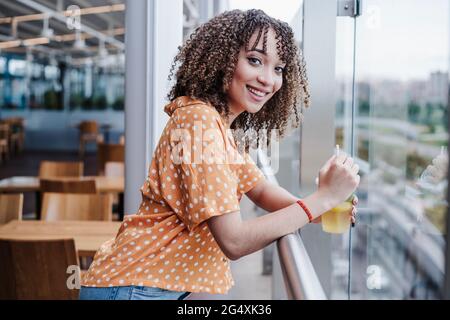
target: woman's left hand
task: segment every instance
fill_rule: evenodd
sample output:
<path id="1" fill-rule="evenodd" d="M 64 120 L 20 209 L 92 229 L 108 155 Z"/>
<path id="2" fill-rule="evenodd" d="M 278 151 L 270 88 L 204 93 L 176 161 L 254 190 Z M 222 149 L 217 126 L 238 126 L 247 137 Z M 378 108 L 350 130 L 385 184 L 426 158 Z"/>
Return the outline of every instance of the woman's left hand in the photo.
<path id="1" fill-rule="evenodd" d="M 353 226 L 356 222 L 357 207 L 356 209 L 356 207 L 358 203 L 358 198 L 355 194 L 352 201 L 352 210 L 350 214 L 351 218 L 351 222 Z"/>
<path id="2" fill-rule="evenodd" d="M 355 194 L 352 201 L 352 209 L 349 214 L 350 214 L 351 219 L 351 223 L 354 224 L 356 223 L 357 206 L 358 202 L 358 198 Z M 321 216 L 320 216 L 313 220 L 312 219 L 312 223 L 316 223 L 317 224 L 321 223 Z"/>

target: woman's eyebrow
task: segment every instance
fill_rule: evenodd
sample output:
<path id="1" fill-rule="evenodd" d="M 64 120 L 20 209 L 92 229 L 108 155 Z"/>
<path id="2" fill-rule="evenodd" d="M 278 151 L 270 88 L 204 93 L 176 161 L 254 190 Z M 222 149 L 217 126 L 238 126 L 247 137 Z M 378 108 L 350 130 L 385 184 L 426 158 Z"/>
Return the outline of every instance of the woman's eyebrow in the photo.
<path id="1" fill-rule="evenodd" d="M 256 49 L 251 49 L 246 51 L 248 52 L 252 52 L 253 51 L 258 52 L 265 55 L 266 56 L 267 56 L 267 52 L 263 51 L 265 50 L 254 48 Z M 284 64 L 286 63 L 281 60 L 279 60 L 278 63 L 280 64 Z"/>
<path id="2" fill-rule="evenodd" d="M 248 52 L 255 51 L 261 53 L 265 55 L 267 55 L 267 52 L 263 51 L 265 50 L 255 48 L 253 49 L 251 49 L 246 52 Z"/>

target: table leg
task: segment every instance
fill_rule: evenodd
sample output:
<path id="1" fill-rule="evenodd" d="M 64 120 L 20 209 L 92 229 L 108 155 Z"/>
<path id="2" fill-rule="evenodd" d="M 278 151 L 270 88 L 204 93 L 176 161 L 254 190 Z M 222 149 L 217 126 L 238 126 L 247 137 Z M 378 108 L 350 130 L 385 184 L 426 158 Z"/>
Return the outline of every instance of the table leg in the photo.
<path id="1" fill-rule="evenodd" d="M 124 193 L 122 192 L 121 191 L 118 195 L 118 209 L 119 221 L 123 221 L 124 217 Z"/>
<path id="2" fill-rule="evenodd" d="M 35 200 L 36 218 L 37 220 L 41 220 L 41 208 L 42 210 L 41 196 L 42 196 L 40 191 L 36 191 L 35 194 Z"/>
<path id="3" fill-rule="evenodd" d="M 110 134 L 109 130 L 105 130 L 105 143 L 109 143 L 110 141 Z"/>

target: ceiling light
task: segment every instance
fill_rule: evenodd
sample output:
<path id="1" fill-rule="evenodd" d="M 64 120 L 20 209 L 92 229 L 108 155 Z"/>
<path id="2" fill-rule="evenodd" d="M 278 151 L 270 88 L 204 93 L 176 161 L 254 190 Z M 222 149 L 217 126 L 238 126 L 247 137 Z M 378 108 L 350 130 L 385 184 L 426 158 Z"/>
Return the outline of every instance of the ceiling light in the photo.
<path id="1" fill-rule="evenodd" d="M 43 29 L 41 33 L 42 36 L 45 37 L 49 38 L 53 36 L 54 32 L 53 29 L 49 28 L 49 18 L 47 17 L 43 22 Z"/>
<path id="2" fill-rule="evenodd" d="M 80 30 L 77 29 L 76 31 L 75 38 L 76 39 L 73 45 L 74 48 L 78 49 L 82 49 L 86 47 L 85 41 L 84 40 L 81 36 Z"/>
<path id="3" fill-rule="evenodd" d="M 76 39 L 76 40 L 73 45 L 74 48 L 80 49 L 84 49 L 86 47 L 86 43 L 85 43 L 84 39 Z"/>
<path id="4" fill-rule="evenodd" d="M 44 37 L 49 38 L 53 36 L 54 32 L 54 30 L 49 28 L 47 28 L 43 30 L 41 34 Z"/>
<path id="5" fill-rule="evenodd" d="M 104 41 L 100 40 L 98 52 L 99 57 L 103 58 L 107 56 L 108 55 L 108 51 L 106 50 Z"/>

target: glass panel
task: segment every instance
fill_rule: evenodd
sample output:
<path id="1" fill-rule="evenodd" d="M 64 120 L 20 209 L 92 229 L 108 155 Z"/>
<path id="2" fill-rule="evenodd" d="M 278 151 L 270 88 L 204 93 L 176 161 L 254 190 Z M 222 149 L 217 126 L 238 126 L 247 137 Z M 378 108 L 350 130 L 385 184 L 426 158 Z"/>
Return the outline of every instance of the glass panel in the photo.
<path id="1" fill-rule="evenodd" d="M 354 20 L 349 17 L 338 17 L 336 21 L 336 90 L 335 136 L 335 144 L 338 144 L 342 150 L 349 154 L 351 153 L 352 135 L 352 108 L 353 86 L 354 52 Z M 331 260 L 332 266 L 330 299 L 347 299 L 349 263 L 348 251 L 349 233 L 342 234 L 328 234 L 331 238 Z"/>
<path id="2" fill-rule="evenodd" d="M 435 0 L 431 6 L 426 0 L 401 0 L 393 2 L 378 0 L 364 0 L 363 15 L 357 18 L 356 49 L 356 119 L 354 136 L 356 151 L 364 174 L 358 193 L 360 199 L 358 224 L 353 231 L 351 299 L 439 299 L 444 273 L 444 257 L 447 204 L 446 198 L 447 178 L 448 113 L 449 5 L 448 0 Z M 345 111 L 352 102 L 347 90 L 349 82 L 348 76 L 340 77 L 343 72 L 337 67 L 338 88 L 337 113 L 337 138 L 348 149 L 345 124 L 349 116 Z M 333 286 L 336 298 L 345 291 L 344 286 Z M 349 46 L 338 35 L 338 55 L 343 46 Z M 341 37 L 352 38 L 353 32 L 350 28 Z M 348 242 L 342 241 L 341 251 L 348 249 Z M 337 59 L 338 66 L 343 62 Z"/>
<path id="3" fill-rule="evenodd" d="M 279 160 L 277 164 L 275 157 L 271 154 L 270 160 L 272 161 L 272 169 L 273 169 L 279 184 L 293 194 L 296 195 L 300 194 L 300 186 L 299 182 L 300 178 L 300 160 L 299 162 L 300 154 L 300 127 L 293 130 L 284 138 L 279 141 Z M 290 24 L 294 32 L 298 47 L 303 49 L 303 1 L 299 1 L 299 6 L 295 15 Z"/>

